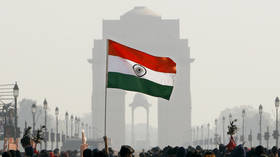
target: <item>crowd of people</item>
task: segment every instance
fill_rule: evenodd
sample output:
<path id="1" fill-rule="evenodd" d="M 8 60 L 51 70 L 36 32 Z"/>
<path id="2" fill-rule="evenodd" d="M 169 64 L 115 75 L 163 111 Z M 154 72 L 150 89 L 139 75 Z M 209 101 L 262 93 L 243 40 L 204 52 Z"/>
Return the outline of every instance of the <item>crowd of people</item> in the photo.
<path id="1" fill-rule="evenodd" d="M 27 138 L 22 138 L 20 144 L 24 148 L 24 152 L 21 152 L 17 149 L 7 150 L 2 153 L 2 157 L 132 157 L 136 156 L 141 157 L 278 157 L 280 150 L 275 146 L 271 149 L 267 149 L 260 145 L 256 147 L 252 148 L 245 147 L 242 145 L 235 146 L 233 149 L 229 149 L 228 145 L 220 144 L 219 147 L 211 150 L 204 149 L 199 146 L 194 147 L 190 146 L 186 148 L 184 147 L 174 147 L 168 146 L 163 148 L 155 147 L 149 150 L 139 152 L 135 152 L 135 151 L 132 147 L 127 145 L 123 145 L 120 150 L 114 150 L 111 148 L 108 149 L 108 153 L 106 153 L 105 149 L 101 150 L 95 149 L 89 149 L 87 144 L 83 141 L 79 151 L 77 150 L 62 151 L 60 152 L 58 148 L 52 151 L 45 150 L 41 150 L 40 152 L 36 151 L 36 144 L 31 140 Z"/>
<path id="2" fill-rule="evenodd" d="M 245 147 L 243 144 L 237 146 L 232 135 L 229 142 L 230 143 L 226 145 L 220 144 L 219 147 L 211 150 L 209 149 L 204 149 L 199 145 L 195 147 L 190 146 L 186 148 L 184 147 L 177 147 L 167 146 L 161 149 L 160 147 L 155 147 L 149 150 L 137 152 L 129 145 L 125 145 L 121 146 L 120 150 L 113 150 L 112 148 L 108 148 L 106 144 L 107 142 L 107 136 L 104 137 L 105 145 L 105 149 L 101 150 L 95 149 L 89 149 L 89 146 L 86 141 L 86 138 L 82 130 L 82 139 L 81 144 L 79 150 L 60 151 L 58 148 L 52 151 L 46 150 L 37 151 L 36 146 L 44 139 L 41 136 L 42 131 L 38 131 L 38 133 L 35 137 L 30 134 L 30 129 L 25 131 L 24 135 L 20 141 L 19 140 L 13 141 L 13 137 L 9 139 L 12 140 L 8 142 L 4 142 L 4 149 L 1 153 L 3 157 L 135 157 L 133 156 L 142 157 L 279 157 L 280 149 L 274 146 L 270 149 L 264 148 L 262 145 L 252 148 Z M 19 142 L 24 150 L 23 153 L 19 151 Z"/>

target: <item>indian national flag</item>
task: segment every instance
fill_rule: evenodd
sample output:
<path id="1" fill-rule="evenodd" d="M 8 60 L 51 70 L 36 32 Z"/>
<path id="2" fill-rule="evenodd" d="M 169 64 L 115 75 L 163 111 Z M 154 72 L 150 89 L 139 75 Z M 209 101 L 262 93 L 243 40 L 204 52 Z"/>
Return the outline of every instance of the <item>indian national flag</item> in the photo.
<path id="1" fill-rule="evenodd" d="M 108 40 L 108 88 L 117 88 L 126 90 L 131 91 L 140 92 L 149 95 L 163 98 L 169 100 L 172 92 L 173 87 L 173 83 L 176 72 L 176 63 L 168 57 L 156 57 L 132 48 L 123 45 L 111 40 Z"/>

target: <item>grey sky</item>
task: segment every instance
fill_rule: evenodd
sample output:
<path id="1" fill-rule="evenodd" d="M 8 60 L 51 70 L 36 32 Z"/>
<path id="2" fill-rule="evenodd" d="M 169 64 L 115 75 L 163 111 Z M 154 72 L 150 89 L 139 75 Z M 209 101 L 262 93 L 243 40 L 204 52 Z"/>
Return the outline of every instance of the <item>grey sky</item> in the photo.
<path id="1" fill-rule="evenodd" d="M 46 1 L 40 0 L 0 0 L 0 68 L 1 76 L 0 83 L 9 83 L 17 80 L 20 86 L 20 98 L 33 98 L 40 104 L 46 96 L 54 112 L 55 106 L 59 106 L 64 114 L 66 109 L 71 113 L 80 114 L 90 111 L 91 77 L 90 65 L 85 60 L 90 57 L 94 39 L 101 38 L 102 19 L 119 19 L 119 16 L 136 6 L 146 6 L 159 14 L 165 19 L 171 18 L 180 19 L 181 38 L 189 38 L 191 50 L 191 56 L 196 59 L 192 64 L 191 79 L 193 114 L 193 124 L 206 123 L 218 116 L 219 112 L 225 108 L 242 105 L 253 105 L 257 107 L 260 103 L 264 105 L 264 111 L 271 113 L 274 108 L 273 102 L 276 95 L 280 95 L 280 46 L 280 20 L 280 1 L 274 0 L 207 0 L 106 0 L 50 0 Z M 208 111 L 202 118 L 200 113 Z"/>

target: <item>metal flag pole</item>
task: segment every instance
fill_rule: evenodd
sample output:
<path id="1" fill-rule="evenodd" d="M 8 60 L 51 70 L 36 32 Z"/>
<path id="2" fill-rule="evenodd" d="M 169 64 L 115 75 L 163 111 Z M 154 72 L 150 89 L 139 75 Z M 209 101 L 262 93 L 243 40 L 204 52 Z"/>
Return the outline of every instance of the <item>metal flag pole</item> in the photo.
<path id="1" fill-rule="evenodd" d="M 106 124 L 107 126 L 107 94 L 108 78 L 108 53 L 109 47 L 108 49 L 109 44 L 109 40 L 107 38 L 106 40 L 106 45 L 105 43 L 106 49 L 106 69 L 105 74 L 106 72 L 105 77 L 105 98 L 104 96 L 105 100 L 105 112 L 104 116 L 105 114 L 104 121 L 104 135 L 105 151 L 107 157 L 109 155 L 108 146 L 108 141 L 106 131 L 107 131 L 106 128 L 107 130 Z"/>

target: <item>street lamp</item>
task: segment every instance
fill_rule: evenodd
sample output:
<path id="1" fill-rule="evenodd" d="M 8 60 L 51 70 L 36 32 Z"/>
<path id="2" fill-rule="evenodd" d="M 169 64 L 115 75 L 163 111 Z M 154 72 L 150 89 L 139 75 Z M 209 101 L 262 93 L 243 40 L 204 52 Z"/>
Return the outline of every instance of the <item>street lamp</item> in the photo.
<path id="1" fill-rule="evenodd" d="M 264 138 L 267 142 L 267 149 L 269 149 L 269 136 L 270 138 L 269 130 L 269 126 L 267 126 L 267 132 L 265 132 Z"/>
<path id="2" fill-rule="evenodd" d="M 33 121 L 33 136 L 35 133 L 35 127 L 36 123 L 35 120 L 36 108 L 36 104 L 32 104 L 31 111 L 32 111 Z"/>
<path id="3" fill-rule="evenodd" d="M 66 136 L 68 139 L 68 122 L 69 116 L 68 112 L 65 113 L 66 125 Z"/>
<path id="4" fill-rule="evenodd" d="M 14 130 L 15 136 L 14 134 L 15 141 L 17 137 L 17 99 L 19 95 L 19 88 L 17 84 L 17 81 L 14 86 L 13 91 L 14 100 L 15 102 L 14 101 L 15 105 L 15 111 L 14 109 L 15 115 L 15 132 Z"/>
<path id="5" fill-rule="evenodd" d="M 225 121 L 225 117 L 223 115 L 222 119 L 223 121 L 223 127 L 222 125 L 223 129 L 223 145 L 225 142 L 225 127 L 224 129 Z"/>
<path id="6" fill-rule="evenodd" d="M 261 104 L 259 106 L 259 113 L 260 117 L 259 121 L 259 125 L 260 129 L 259 127 L 260 131 L 259 136 L 259 141 L 260 143 L 258 144 L 262 145 L 262 125 L 261 127 L 262 123 L 262 116 L 263 108 Z"/>
<path id="7" fill-rule="evenodd" d="M 203 129 L 203 125 L 201 125 L 201 142 L 202 140 L 201 145 L 204 146 L 204 138 Z"/>
<path id="8" fill-rule="evenodd" d="M 218 121 L 219 120 L 215 119 L 215 137 L 213 138 L 215 138 L 214 142 L 215 140 L 215 146 L 218 142 L 218 140 L 217 127 Z"/>
<path id="9" fill-rule="evenodd" d="M 250 146 L 252 149 L 252 140 L 253 142 L 252 134 L 252 130 L 250 130 L 250 134 L 248 136 L 248 141 L 250 142 Z"/>
<path id="10" fill-rule="evenodd" d="M 244 122 L 246 111 L 245 113 L 245 109 L 243 109 L 242 112 L 242 136 L 241 140 L 244 144 L 245 140 L 245 120 Z"/>
<path id="11" fill-rule="evenodd" d="M 57 107 L 55 108 L 56 122 L 56 148 L 58 148 L 58 122 L 59 108 Z"/>
<path id="12" fill-rule="evenodd" d="M 44 138 L 45 146 L 45 150 L 47 150 L 47 142 L 46 138 L 47 134 L 47 114 L 48 104 L 46 99 L 44 99 L 43 103 L 44 107 L 43 105 L 45 112 L 45 140 Z"/>
<path id="13" fill-rule="evenodd" d="M 78 129 L 77 136 L 78 138 L 80 134 L 80 118 L 77 118 Z"/>
<path id="14" fill-rule="evenodd" d="M 209 140 L 210 127 L 210 123 L 208 123 L 207 126 L 207 132 L 208 130 L 207 139 L 207 147 L 209 150 L 209 143 L 210 145 Z"/>
<path id="15" fill-rule="evenodd" d="M 278 149 L 278 140 L 279 136 L 277 135 L 279 135 L 278 130 L 278 115 L 279 103 L 279 99 L 277 96 L 275 100 L 276 115 L 276 130 L 274 134 L 274 136 L 276 140 L 276 146 Z"/>
<path id="16" fill-rule="evenodd" d="M 197 126 L 197 142 L 198 140 L 197 144 L 200 144 L 199 131 L 199 126 Z"/>
<path id="17" fill-rule="evenodd" d="M 75 117 L 75 135 L 73 136 L 77 137 L 78 135 L 78 124 L 77 126 L 78 122 L 78 119 L 76 115 Z"/>
<path id="18" fill-rule="evenodd" d="M 73 120 L 74 118 L 72 114 L 70 118 L 71 120 L 71 124 L 70 122 L 71 126 L 71 136 L 70 136 L 72 139 L 73 135 Z"/>

